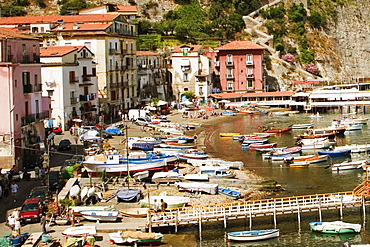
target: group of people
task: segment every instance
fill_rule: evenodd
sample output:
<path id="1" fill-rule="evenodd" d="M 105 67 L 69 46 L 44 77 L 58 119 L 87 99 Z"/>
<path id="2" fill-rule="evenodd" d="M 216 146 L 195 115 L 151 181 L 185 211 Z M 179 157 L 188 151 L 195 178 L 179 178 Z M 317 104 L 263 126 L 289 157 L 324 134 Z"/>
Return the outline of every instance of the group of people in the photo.
<path id="1" fill-rule="evenodd" d="M 18 209 L 14 209 L 12 213 L 8 215 L 7 224 L 8 226 L 12 231 L 18 233 L 16 234 L 20 234 L 21 228 L 20 215 L 20 211 Z"/>
<path id="2" fill-rule="evenodd" d="M 167 203 L 163 201 L 165 200 L 161 199 L 160 198 L 160 202 L 157 201 L 157 199 L 154 199 L 154 204 L 153 208 L 154 212 L 165 212 L 167 208 Z"/>

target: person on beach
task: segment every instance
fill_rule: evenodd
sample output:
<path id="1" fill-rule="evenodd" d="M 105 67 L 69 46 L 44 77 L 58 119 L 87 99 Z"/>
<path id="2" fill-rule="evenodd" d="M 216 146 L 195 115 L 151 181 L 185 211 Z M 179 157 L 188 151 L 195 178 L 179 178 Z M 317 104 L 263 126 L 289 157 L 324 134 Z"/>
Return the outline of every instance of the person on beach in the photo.
<path id="1" fill-rule="evenodd" d="M 19 188 L 17 184 L 13 181 L 11 185 L 11 191 L 13 198 L 14 202 L 16 202 L 17 194 Z"/>
<path id="2" fill-rule="evenodd" d="M 167 203 L 163 201 L 165 200 L 161 199 L 161 212 L 166 212 L 167 207 Z"/>
<path id="3" fill-rule="evenodd" d="M 160 203 L 156 200 L 158 199 L 154 199 L 154 203 L 153 208 L 154 212 L 156 213 L 160 211 Z"/>

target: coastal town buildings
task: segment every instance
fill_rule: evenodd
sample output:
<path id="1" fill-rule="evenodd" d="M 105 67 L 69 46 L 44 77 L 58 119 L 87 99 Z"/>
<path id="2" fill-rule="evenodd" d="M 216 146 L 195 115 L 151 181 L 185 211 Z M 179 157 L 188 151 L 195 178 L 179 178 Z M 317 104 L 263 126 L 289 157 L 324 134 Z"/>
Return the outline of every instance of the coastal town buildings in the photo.
<path id="1" fill-rule="evenodd" d="M 136 51 L 137 61 L 137 70 L 138 90 L 138 94 L 142 102 L 148 102 L 152 98 L 157 98 L 161 100 L 165 101 L 170 98 L 172 90 L 171 86 L 168 80 L 167 72 L 164 57 L 158 53 L 156 53 L 149 51 Z"/>
<path id="2" fill-rule="evenodd" d="M 181 101 L 185 100 L 183 93 L 186 92 L 194 92 L 196 96 L 205 101 L 212 87 L 211 80 L 211 69 L 209 59 L 205 54 L 203 47 L 200 45 L 185 45 L 181 46 L 177 46 L 172 50 L 171 59 L 171 65 L 169 70 L 172 74 L 172 87 L 174 96 L 177 100 Z"/>
<path id="3" fill-rule="evenodd" d="M 136 5 L 132 5 L 126 6 L 107 3 L 96 6 L 79 10 L 78 9 L 78 13 L 79 15 L 90 14 L 120 14 L 125 16 L 125 18 L 130 19 L 136 19 L 138 16 L 138 9 Z"/>
<path id="4" fill-rule="evenodd" d="M 51 98 L 51 118 L 53 121 L 53 126 L 61 127 L 63 130 L 67 130 L 73 125 L 73 119 L 77 118 L 82 120 L 86 124 L 91 122 L 95 122 L 98 112 L 98 87 L 96 79 L 96 65 L 93 60 L 94 56 L 90 50 L 84 46 L 49 46 L 45 47 L 41 47 L 40 61 L 42 62 L 42 75 L 43 95 Z"/>
<path id="5" fill-rule="evenodd" d="M 263 77 L 263 55 L 265 48 L 250 41 L 233 41 L 214 49 L 218 51 L 217 58 L 215 65 L 216 70 L 219 75 L 220 84 L 219 84 L 221 92 L 245 92 L 249 91 L 254 92 L 260 92 L 265 91 Z"/>
<path id="6" fill-rule="evenodd" d="M 0 134 L 1 138 L 0 147 L 0 162 L 3 168 L 10 168 L 14 165 L 19 169 L 25 164 L 43 148 L 43 142 L 46 137 L 44 125 L 44 120 L 49 119 L 50 97 L 42 97 L 41 69 L 40 58 L 39 39 L 31 36 L 22 34 L 2 28 L 0 30 L 0 77 L 2 82 L 0 93 L 0 113 L 2 117 L 0 124 Z"/>
<path id="7" fill-rule="evenodd" d="M 96 68 L 96 72 L 99 89 L 99 114 L 104 115 L 106 120 L 117 116 L 120 111 L 124 111 L 138 105 L 136 71 L 136 30 L 134 22 L 126 19 L 124 15 L 118 14 L 85 14 L 87 15 L 61 16 L 44 16 L 12 17 L 0 18 L 0 27 L 13 28 L 13 30 L 31 34 L 42 38 L 42 46 L 85 46 L 95 55 L 94 60 L 97 63 Z"/>

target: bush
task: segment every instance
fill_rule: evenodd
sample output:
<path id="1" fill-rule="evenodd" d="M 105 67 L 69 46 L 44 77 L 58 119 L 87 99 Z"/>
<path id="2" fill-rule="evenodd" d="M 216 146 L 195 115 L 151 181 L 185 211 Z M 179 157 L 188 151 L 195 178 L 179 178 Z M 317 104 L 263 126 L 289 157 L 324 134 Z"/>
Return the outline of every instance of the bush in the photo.
<path id="1" fill-rule="evenodd" d="M 306 71 L 312 74 L 317 75 L 319 71 L 317 66 L 315 64 L 311 63 L 307 64 L 305 64 L 305 67 L 304 65 Z"/>
<path id="2" fill-rule="evenodd" d="M 317 12 L 318 11 L 313 10 L 312 9 L 311 14 L 308 18 L 308 20 L 312 28 L 314 28 L 318 29 L 325 25 L 326 23 L 326 17 Z"/>
<path id="3" fill-rule="evenodd" d="M 288 53 L 282 56 L 282 58 L 283 60 L 288 62 L 292 64 L 295 62 L 295 56 L 290 53 Z"/>

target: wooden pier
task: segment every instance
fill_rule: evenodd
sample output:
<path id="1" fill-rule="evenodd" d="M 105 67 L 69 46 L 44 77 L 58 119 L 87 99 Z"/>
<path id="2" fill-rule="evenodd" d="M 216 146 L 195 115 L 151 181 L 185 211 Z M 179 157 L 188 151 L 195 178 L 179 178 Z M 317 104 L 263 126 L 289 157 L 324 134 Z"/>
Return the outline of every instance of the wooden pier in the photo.
<path id="1" fill-rule="evenodd" d="M 179 225 L 198 224 L 200 232 L 202 223 L 214 221 L 223 221 L 225 229 L 229 220 L 248 218 L 250 227 L 252 227 L 252 217 L 273 216 L 275 228 L 276 226 L 276 216 L 284 214 L 297 214 L 298 221 L 300 224 L 301 213 L 318 211 L 320 221 L 322 221 L 322 211 L 335 209 L 339 210 L 340 216 L 342 218 L 344 208 L 357 207 L 362 207 L 365 216 L 365 197 L 369 195 L 370 187 L 370 181 L 366 180 L 352 191 L 302 196 L 298 196 L 249 201 L 238 201 L 230 203 L 186 207 L 182 208 L 170 209 L 164 213 L 155 213 L 149 210 L 148 215 L 147 228 L 151 231 L 153 227 L 157 227 L 174 226 L 176 232 Z"/>

